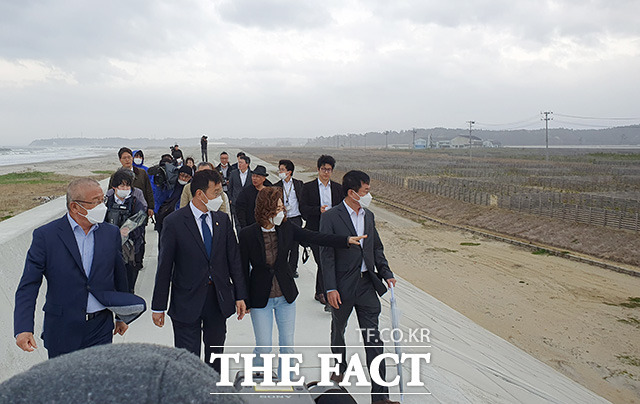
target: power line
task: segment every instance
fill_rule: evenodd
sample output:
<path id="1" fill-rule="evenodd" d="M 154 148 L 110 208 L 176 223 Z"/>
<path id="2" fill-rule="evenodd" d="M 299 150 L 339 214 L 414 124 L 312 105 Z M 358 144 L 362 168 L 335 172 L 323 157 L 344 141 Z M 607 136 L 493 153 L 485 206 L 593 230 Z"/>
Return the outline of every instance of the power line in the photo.
<path id="1" fill-rule="evenodd" d="M 531 121 L 537 121 L 538 117 L 537 115 L 530 117 L 522 120 L 510 123 L 498 124 L 494 123 L 490 123 L 476 122 L 477 125 L 484 126 L 507 126 L 518 125 L 523 123 L 527 123 Z"/>
<path id="2" fill-rule="evenodd" d="M 582 119 L 595 120 L 640 120 L 638 117 L 634 118 L 612 117 L 590 117 L 582 116 L 568 115 L 560 114 L 556 113 L 555 116 L 558 116 L 568 118 Z"/>

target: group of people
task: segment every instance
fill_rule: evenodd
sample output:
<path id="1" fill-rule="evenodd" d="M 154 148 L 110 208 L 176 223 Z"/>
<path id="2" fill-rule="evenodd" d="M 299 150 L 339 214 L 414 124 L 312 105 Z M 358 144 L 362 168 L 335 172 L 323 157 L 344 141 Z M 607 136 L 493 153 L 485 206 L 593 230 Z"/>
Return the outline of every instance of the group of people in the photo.
<path id="1" fill-rule="evenodd" d="M 95 345 L 110 343 L 115 333 L 124 334 L 129 324 L 146 309 L 144 300 L 134 294 L 137 274 L 142 266 L 146 220 L 154 218 L 159 236 L 158 263 L 151 305 L 153 323 L 161 328 L 165 323 L 165 311 L 171 318 L 175 346 L 200 355 L 203 341 L 207 363 L 212 353 L 223 353 L 226 335 L 226 320 L 235 313 L 240 320 L 250 313 L 256 342 L 256 366 L 261 364 L 261 354 L 271 352 L 273 319 L 277 324 L 280 353 L 291 353 L 294 345 L 298 266 L 300 245 L 311 248 L 317 266 L 314 296 L 332 315 L 330 336 L 332 353 L 341 354 L 340 372 L 331 377 L 339 383 L 346 369 L 345 329 L 351 312 L 356 311 L 366 350 L 367 366 L 384 350 L 378 331 L 379 297 L 396 282 L 386 259 L 372 212 L 367 209 L 371 200 L 369 175 L 361 171 L 350 171 L 343 176 L 341 184 L 331 179 L 336 163 L 333 157 L 323 154 L 317 161 L 318 178 L 305 183 L 294 178 L 295 164 L 286 158 L 278 162 L 279 180 L 273 185 L 264 166 L 250 167 L 251 159 L 241 152 L 236 155 L 237 162 L 230 165 L 228 153 L 222 151 L 218 167 L 205 161 L 193 167 L 182 163 L 182 153 L 175 144 L 171 154 L 162 155 L 159 165 L 146 168 L 142 151 L 123 148 L 117 153 L 122 167 L 111 176 L 106 197 L 95 180 L 79 179 L 69 184 L 67 195 L 67 215 L 36 230 L 27 257 L 24 272 L 16 293 L 15 328 L 16 343 L 25 351 L 31 351 L 37 346 L 33 336 L 35 303 L 43 275 L 47 279 L 48 287 L 43 338 L 50 357 Z M 389 403 L 388 388 L 372 382 L 372 403 Z M 384 379 L 385 369 L 383 360 L 378 371 Z M 219 372 L 219 360 L 209 364 Z"/>

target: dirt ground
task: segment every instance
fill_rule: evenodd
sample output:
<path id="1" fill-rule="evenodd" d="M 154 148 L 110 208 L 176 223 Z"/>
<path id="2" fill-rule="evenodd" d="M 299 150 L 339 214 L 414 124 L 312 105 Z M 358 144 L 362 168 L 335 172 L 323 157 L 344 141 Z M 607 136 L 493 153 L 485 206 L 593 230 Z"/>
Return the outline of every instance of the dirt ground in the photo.
<path id="1" fill-rule="evenodd" d="M 471 319 L 478 324 L 505 339 L 589 389 L 615 403 L 640 403 L 640 278 L 618 273 L 558 257 L 534 254 L 529 250 L 426 222 L 420 226 L 407 229 L 397 224 L 379 221 L 378 228 L 385 245 L 385 251 L 393 270 L 405 279 Z M 495 227 L 511 225 L 516 230 L 530 226 L 543 243 L 550 244 L 546 236 L 554 234 L 554 240 L 579 240 L 572 245 L 589 245 L 587 252 L 594 248 L 622 261 L 638 262 L 637 241 L 631 241 L 628 232 L 610 232 L 606 229 L 563 223 L 544 223 L 538 218 L 512 217 L 505 218 Z M 423 210 L 430 215 L 451 222 L 482 227 L 491 221 L 492 212 L 478 210 L 473 206 L 445 198 L 417 195 L 374 181 L 371 186 L 374 197 L 385 197 Z M 296 162 L 312 171 L 315 161 Z M 265 160 L 277 163 L 278 156 L 259 155 Z M 336 179 L 344 173 L 335 172 Z"/>

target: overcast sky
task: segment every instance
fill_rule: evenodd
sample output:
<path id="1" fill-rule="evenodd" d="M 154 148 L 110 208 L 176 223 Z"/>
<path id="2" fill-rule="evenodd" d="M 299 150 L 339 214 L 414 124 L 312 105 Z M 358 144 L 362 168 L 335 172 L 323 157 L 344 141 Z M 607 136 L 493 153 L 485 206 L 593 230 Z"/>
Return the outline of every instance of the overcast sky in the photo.
<path id="1" fill-rule="evenodd" d="M 468 120 L 476 120 L 478 128 L 541 127 L 540 110 L 583 117 L 639 117 L 640 77 L 640 0 L 560 0 L 556 1 L 510 0 L 304 0 L 76 1 L 0 0 L 0 145 L 25 144 L 36 138 L 63 137 L 197 137 L 201 135 L 240 137 L 302 137 L 441 126 L 464 128 Z M 588 127 L 608 124 L 602 120 L 573 119 L 556 115 L 552 126 L 572 122 Z"/>

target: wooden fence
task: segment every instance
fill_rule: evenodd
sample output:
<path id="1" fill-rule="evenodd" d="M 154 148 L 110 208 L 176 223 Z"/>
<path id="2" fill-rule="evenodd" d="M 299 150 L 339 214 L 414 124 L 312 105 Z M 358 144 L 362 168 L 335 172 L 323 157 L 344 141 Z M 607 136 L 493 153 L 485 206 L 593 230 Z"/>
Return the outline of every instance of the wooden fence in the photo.
<path id="1" fill-rule="evenodd" d="M 370 172 L 371 178 L 413 190 L 442 196 L 473 204 L 489 206 L 497 206 L 514 211 L 522 212 L 564 220 L 634 231 L 639 232 L 640 201 L 636 200 L 577 193 L 548 192 L 533 190 L 511 184 L 497 184 L 464 179 L 445 179 L 423 180 L 376 172 Z"/>

